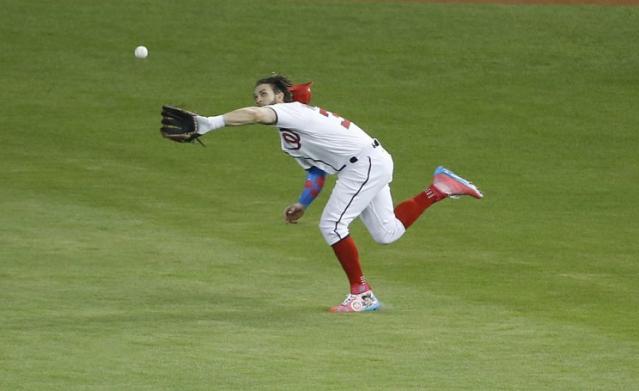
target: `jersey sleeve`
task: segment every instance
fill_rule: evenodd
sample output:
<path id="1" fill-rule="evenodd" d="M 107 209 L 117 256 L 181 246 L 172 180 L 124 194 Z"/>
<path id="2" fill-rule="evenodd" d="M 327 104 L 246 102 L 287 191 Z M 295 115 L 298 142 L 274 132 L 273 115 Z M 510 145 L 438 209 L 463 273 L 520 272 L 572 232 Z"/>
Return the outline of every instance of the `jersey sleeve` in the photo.
<path id="1" fill-rule="evenodd" d="M 269 106 L 271 109 L 275 111 L 277 117 L 275 125 L 280 128 L 299 128 L 300 124 L 304 123 L 306 115 L 311 114 L 307 111 L 311 110 L 307 106 L 297 102 L 293 102 L 291 103 L 282 103 Z"/>
<path id="2" fill-rule="evenodd" d="M 313 167 L 309 162 L 304 159 L 298 158 L 294 158 L 294 159 L 304 170 L 308 170 L 312 168 Z"/>

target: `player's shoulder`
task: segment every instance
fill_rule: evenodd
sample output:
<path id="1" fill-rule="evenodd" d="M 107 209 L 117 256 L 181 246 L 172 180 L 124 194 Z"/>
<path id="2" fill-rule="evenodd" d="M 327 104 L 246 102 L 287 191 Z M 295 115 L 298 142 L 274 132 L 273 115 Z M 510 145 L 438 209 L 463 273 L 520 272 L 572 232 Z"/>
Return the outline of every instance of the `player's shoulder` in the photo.
<path id="1" fill-rule="evenodd" d="M 312 109 L 313 107 L 300 102 L 295 101 L 293 102 L 287 102 L 274 104 L 269 106 L 270 107 L 278 109 L 300 110 L 303 109 Z"/>
<path id="2" fill-rule="evenodd" d="M 303 103 L 297 102 L 285 102 L 267 106 L 273 109 L 276 113 L 284 115 L 288 114 L 288 115 L 296 117 L 305 116 L 311 115 L 316 109 L 315 107 L 307 105 Z"/>

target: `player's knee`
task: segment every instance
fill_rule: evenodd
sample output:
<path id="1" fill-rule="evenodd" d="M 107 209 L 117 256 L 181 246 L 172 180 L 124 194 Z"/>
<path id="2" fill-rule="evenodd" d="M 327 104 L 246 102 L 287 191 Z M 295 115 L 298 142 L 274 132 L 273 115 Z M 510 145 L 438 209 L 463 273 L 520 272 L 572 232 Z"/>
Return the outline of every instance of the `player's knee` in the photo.
<path id="1" fill-rule="evenodd" d="M 373 236 L 373 240 L 379 244 L 386 245 L 390 244 L 398 240 L 399 236 L 394 235 L 396 236 L 385 234 L 383 235 L 377 235 Z"/>
<path id="2" fill-rule="evenodd" d="M 343 227 L 333 221 L 321 219 L 319 224 L 319 228 L 326 242 L 330 245 L 335 243 L 348 235 L 348 227 Z"/>
<path id="3" fill-rule="evenodd" d="M 335 224 L 331 222 L 323 220 L 320 220 L 319 227 L 321 233 L 327 243 L 330 244 L 336 241 L 336 237 L 334 230 Z"/>
<path id="4" fill-rule="evenodd" d="M 318 226 L 322 234 L 324 235 L 329 231 L 331 227 L 330 227 L 328 222 L 322 219 L 320 219 L 319 224 Z"/>
<path id="5" fill-rule="evenodd" d="M 385 245 L 390 244 L 398 240 L 405 232 L 405 228 L 397 226 L 393 229 L 379 230 L 374 231 L 370 231 L 372 237 L 374 241 L 380 244 Z"/>
<path id="6" fill-rule="evenodd" d="M 398 239 L 396 238 L 383 237 L 383 238 L 376 239 L 376 242 L 383 245 L 388 245 L 396 241 Z"/>

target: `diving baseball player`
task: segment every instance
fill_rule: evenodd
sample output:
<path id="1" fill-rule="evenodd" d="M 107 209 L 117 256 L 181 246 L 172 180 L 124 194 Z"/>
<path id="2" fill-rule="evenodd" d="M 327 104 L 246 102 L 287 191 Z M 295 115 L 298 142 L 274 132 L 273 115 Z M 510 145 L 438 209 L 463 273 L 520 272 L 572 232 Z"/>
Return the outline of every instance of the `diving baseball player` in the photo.
<path id="1" fill-rule="evenodd" d="M 354 122 L 321 108 L 308 105 L 310 98 L 310 84 L 293 86 L 289 80 L 279 74 L 257 81 L 254 91 L 255 107 L 246 107 L 221 115 L 205 117 L 169 106 L 164 106 L 162 135 L 175 141 L 190 142 L 207 133 L 226 126 L 236 126 L 260 123 L 276 127 L 279 132 L 282 150 L 307 171 L 307 177 L 299 199 L 284 209 L 284 218 L 287 223 L 296 223 L 323 188 L 326 175 L 337 175 L 337 180 L 321 216 L 319 228 L 327 244 L 331 246 L 349 280 L 350 292 L 342 303 L 329 309 L 333 312 L 361 312 L 377 310 L 381 305 L 363 274 L 356 245 L 349 233 L 349 227 L 353 219 L 360 218 L 375 241 L 384 245 L 397 241 L 429 206 L 446 198 L 467 195 L 479 199 L 484 196 L 474 185 L 443 167 L 438 167 L 435 171 L 432 184 L 414 197 L 404 201 L 394 207 L 389 185 L 393 178 L 393 159 L 377 139 L 371 137 Z"/>

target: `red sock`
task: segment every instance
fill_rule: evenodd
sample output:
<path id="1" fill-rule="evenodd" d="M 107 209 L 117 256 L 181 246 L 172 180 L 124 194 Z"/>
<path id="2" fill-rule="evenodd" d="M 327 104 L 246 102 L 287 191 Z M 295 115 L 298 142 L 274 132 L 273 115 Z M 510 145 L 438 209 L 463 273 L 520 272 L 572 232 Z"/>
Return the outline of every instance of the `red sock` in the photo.
<path id="1" fill-rule="evenodd" d="M 409 228 L 421 215 L 426 209 L 436 202 L 446 198 L 445 194 L 441 192 L 431 185 L 424 191 L 412 198 L 402 202 L 395 208 L 395 216 L 401 221 L 405 228 Z"/>
<path id="2" fill-rule="evenodd" d="M 332 245 L 333 250 L 349 280 L 351 292 L 353 294 L 359 294 L 371 289 L 370 288 L 362 272 L 357 248 L 353 240 L 349 235 L 347 237 Z"/>

